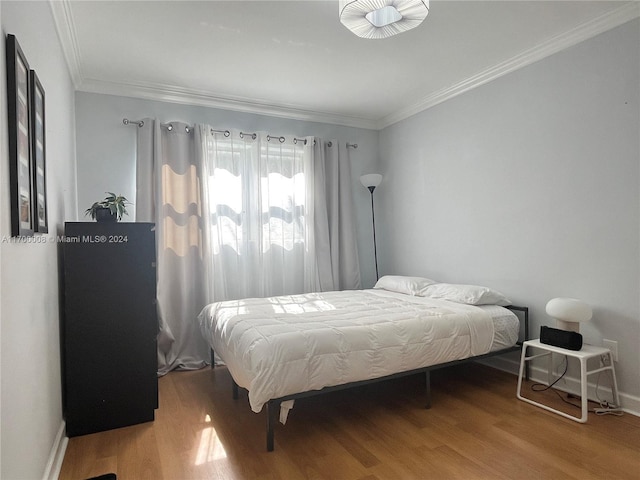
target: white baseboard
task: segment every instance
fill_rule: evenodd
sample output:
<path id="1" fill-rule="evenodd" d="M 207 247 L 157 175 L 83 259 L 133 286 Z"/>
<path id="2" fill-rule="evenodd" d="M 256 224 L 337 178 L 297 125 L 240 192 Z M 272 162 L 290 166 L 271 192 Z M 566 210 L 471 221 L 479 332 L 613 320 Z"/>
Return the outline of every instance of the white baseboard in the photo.
<path id="1" fill-rule="evenodd" d="M 478 362 L 497 369 L 513 374 L 517 376 L 519 371 L 519 360 L 501 357 L 493 357 L 477 361 Z M 640 398 L 619 391 L 621 407 L 624 412 L 640 417 Z M 556 387 L 560 390 L 576 395 L 580 396 L 580 380 L 567 375 Z M 547 373 L 546 369 L 533 366 L 530 370 L 530 378 L 535 381 L 546 383 L 547 379 Z M 600 385 L 598 388 L 598 393 L 601 398 L 612 400 L 612 396 L 611 389 L 607 386 Z M 596 389 L 596 384 L 589 382 L 588 387 L 588 399 L 597 400 Z M 514 389 L 514 398 L 516 393 Z"/>
<path id="2" fill-rule="evenodd" d="M 43 476 L 43 480 L 57 480 L 59 476 L 65 453 L 68 442 L 68 439 L 65 434 L 65 429 L 66 425 L 63 419 L 51 449 L 49 457 Z"/>

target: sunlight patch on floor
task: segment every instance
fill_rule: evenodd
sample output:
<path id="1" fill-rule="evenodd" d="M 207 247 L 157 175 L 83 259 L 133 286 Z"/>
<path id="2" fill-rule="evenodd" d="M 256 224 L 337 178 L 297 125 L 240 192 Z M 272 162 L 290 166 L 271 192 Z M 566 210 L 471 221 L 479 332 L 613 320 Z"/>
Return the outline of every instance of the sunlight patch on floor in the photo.
<path id="1" fill-rule="evenodd" d="M 201 435 L 195 462 L 196 466 L 222 459 L 227 458 L 226 452 L 218 437 L 216 430 L 213 426 L 208 426 L 201 431 Z M 211 417 L 207 414 L 204 421 L 209 424 L 211 423 Z"/>

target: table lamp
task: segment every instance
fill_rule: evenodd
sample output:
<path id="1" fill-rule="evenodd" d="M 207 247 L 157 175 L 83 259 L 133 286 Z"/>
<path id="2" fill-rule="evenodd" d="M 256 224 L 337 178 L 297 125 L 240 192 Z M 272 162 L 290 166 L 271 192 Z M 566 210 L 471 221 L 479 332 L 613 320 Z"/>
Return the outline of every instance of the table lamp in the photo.
<path id="1" fill-rule="evenodd" d="M 589 321 L 592 317 L 592 310 L 590 306 L 584 302 L 575 298 L 559 297 L 550 300 L 546 305 L 546 313 L 551 317 L 556 319 L 558 329 L 579 333 L 580 327 L 580 322 L 584 322 Z"/>

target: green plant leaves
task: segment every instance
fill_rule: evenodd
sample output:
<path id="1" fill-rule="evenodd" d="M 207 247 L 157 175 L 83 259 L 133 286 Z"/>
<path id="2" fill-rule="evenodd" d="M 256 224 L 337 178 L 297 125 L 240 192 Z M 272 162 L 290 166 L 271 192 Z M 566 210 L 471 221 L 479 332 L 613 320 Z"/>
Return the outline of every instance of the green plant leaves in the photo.
<path id="1" fill-rule="evenodd" d="M 89 215 L 93 219 L 95 219 L 97 210 L 104 208 L 108 208 L 112 215 L 116 216 L 118 221 L 121 220 L 123 215 L 128 215 L 126 206 L 131 204 L 126 197 L 110 192 L 106 192 L 107 194 L 104 200 L 98 202 L 94 202 L 92 206 L 85 211 L 85 215 Z"/>

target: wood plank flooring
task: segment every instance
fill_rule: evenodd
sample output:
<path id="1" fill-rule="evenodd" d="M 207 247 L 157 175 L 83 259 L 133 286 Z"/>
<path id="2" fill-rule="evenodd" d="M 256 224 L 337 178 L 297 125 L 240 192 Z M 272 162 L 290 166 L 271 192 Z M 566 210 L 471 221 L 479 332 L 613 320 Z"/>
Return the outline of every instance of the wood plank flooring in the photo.
<path id="1" fill-rule="evenodd" d="M 477 364 L 468 364 L 432 372 L 432 409 L 424 409 L 424 377 L 415 376 L 297 401 L 285 426 L 279 424 L 275 431 L 275 452 L 267 452 L 265 445 L 265 412 L 253 414 L 242 389 L 238 400 L 232 400 L 230 375 L 224 367 L 187 372 L 173 372 L 159 379 L 160 405 L 154 422 L 70 439 L 60 475 L 60 480 L 79 480 L 109 472 L 117 473 L 118 480 L 190 480 L 194 479 L 263 480 L 328 479 L 332 480 L 475 479 L 640 479 L 640 418 L 627 414 L 621 417 L 589 415 L 588 424 L 580 424 L 515 399 L 517 377 Z M 526 395 L 543 395 L 558 408 L 564 404 L 553 392 L 531 393 Z M 573 414 L 580 412 L 577 408 L 566 406 Z"/>

